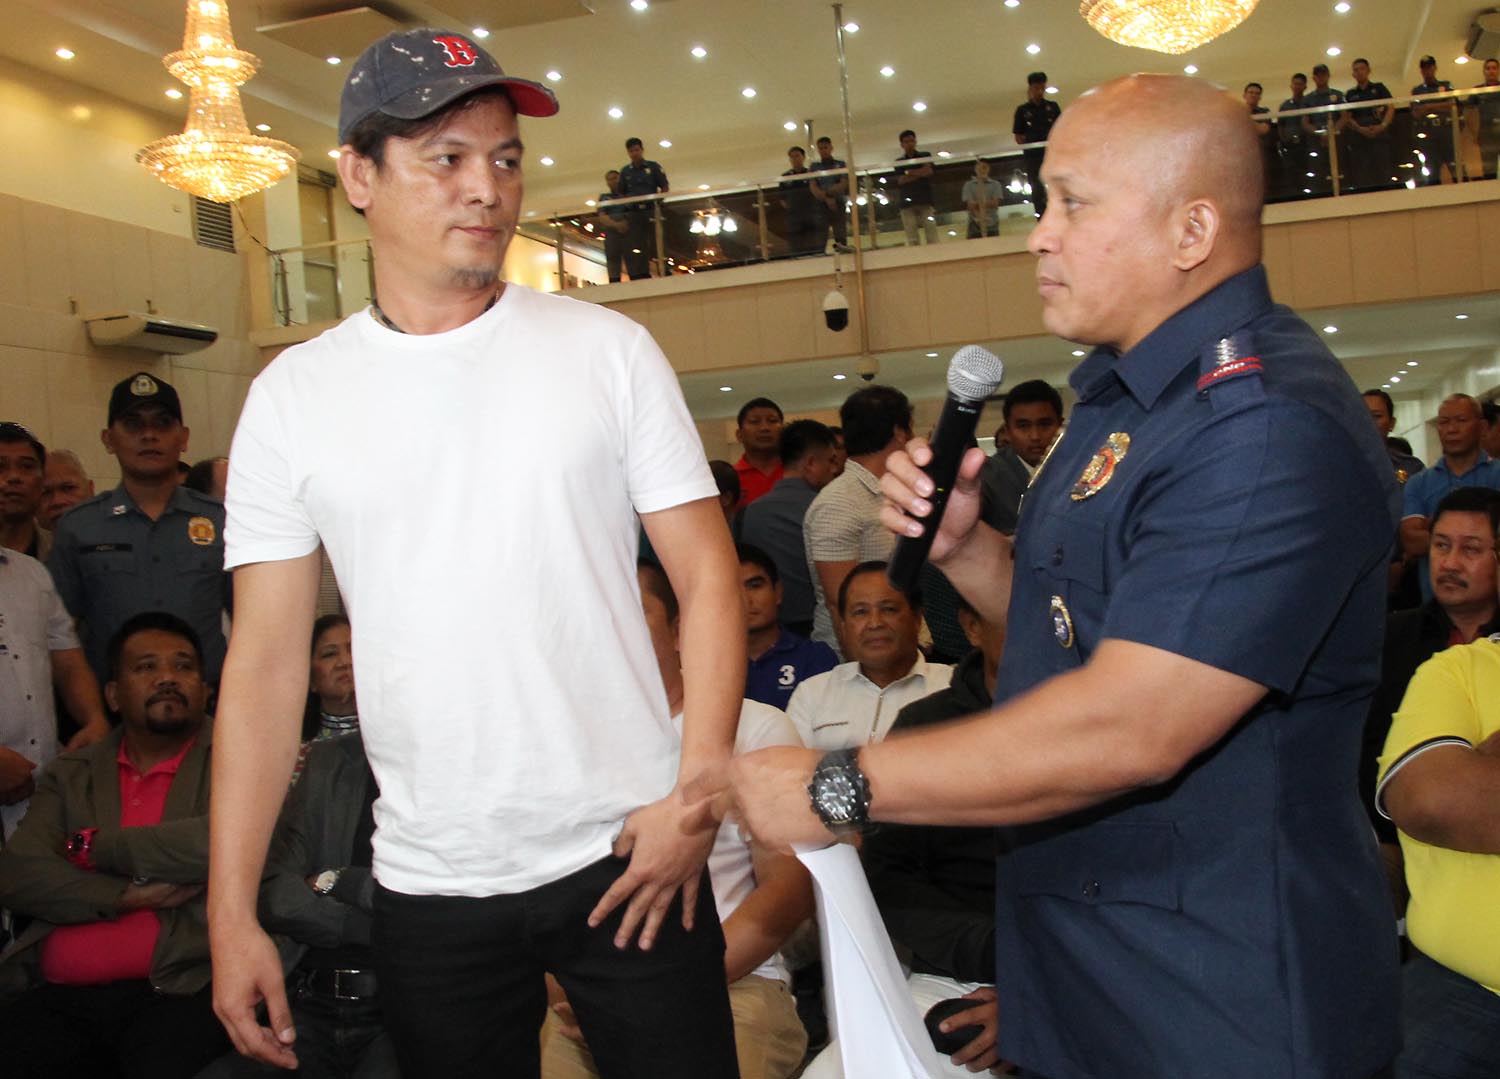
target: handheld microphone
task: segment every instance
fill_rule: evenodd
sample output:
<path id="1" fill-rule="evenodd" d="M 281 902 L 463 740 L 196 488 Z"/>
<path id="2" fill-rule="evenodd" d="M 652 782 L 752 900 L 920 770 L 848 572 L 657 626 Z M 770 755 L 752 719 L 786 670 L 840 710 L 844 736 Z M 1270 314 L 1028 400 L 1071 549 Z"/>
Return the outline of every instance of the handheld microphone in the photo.
<path id="1" fill-rule="evenodd" d="M 947 378 L 949 392 L 931 439 L 932 460 L 923 470 L 933 482 L 935 491 L 926 499 L 932 506 L 931 514 L 922 520 L 924 531 L 920 537 L 899 536 L 888 569 L 889 580 L 899 589 L 909 591 L 915 583 L 921 567 L 927 558 L 963 457 L 973 441 L 980 413 L 986 401 L 1003 381 L 1003 363 L 997 356 L 976 344 L 960 348 L 950 363 Z"/>

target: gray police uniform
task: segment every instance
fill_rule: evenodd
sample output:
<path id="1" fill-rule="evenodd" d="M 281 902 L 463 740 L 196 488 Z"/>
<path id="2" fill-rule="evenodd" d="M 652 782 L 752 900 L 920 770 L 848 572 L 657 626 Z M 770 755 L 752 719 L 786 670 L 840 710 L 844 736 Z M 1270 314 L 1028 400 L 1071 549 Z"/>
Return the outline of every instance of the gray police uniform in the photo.
<path id="1" fill-rule="evenodd" d="M 230 576 L 224 572 L 224 507 L 219 501 L 182 486 L 176 489 L 159 519 L 152 521 L 121 486 L 79 504 L 59 518 L 48 564 L 59 594 L 70 612 L 83 623 L 83 641 L 88 661 L 102 683 L 108 676 L 107 644 L 112 634 L 129 618 L 144 611 L 165 611 L 181 617 L 195 629 L 203 647 L 204 677 L 217 682 L 227 647 L 222 626 L 222 612 L 228 605 Z"/>
<path id="2" fill-rule="evenodd" d="M 1053 821 L 999 830 L 997 958 L 1001 1056 L 1053 1079 L 1130 1076 L 1300 1079 L 1368 1076 L 1392 1059 L 1398 1044 L 1395 925 L 1374 839 L 1356 793 L 1361 728 L 1379 677 L 1386 562 L 1399 504 L 1393 470 L 1355 387 L 1315 334 L 1289 310 L 1272 304 L 1262 266 L 1236 275 L 1168 320 L 1122 358 L 1097 349 L 1070 376 L 1079 399 L 1065 433 L 1035 479 L 1021 507 L 1007 642 L 995 698 L 1001 702 L 1086 662 L 1104 638 L 1130 641 L 1170 651 L 1268 686 L 1268 695 L 1224 737 L 1170 781 Z"/>

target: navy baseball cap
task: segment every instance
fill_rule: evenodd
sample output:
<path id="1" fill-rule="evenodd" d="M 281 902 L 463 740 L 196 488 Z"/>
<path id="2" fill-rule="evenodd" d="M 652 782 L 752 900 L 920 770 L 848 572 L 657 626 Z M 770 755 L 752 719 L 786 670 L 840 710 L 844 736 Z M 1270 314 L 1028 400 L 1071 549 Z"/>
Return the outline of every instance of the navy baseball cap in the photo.
<path id="1" fill-rule="evenodd" d="M 492 56 L 466 35 L 438 29 L 424 28 L 389 34 L 367 48 L 355 62 L 342 90 L 339 121 L 339 143 L 347 143 L 354 128 L 367 117 L 380 112 L 399 119 L 414 120 L 426 117 L 470 93 L 493 85 L 506 88 L 519 115 L 542 117 L 554 115 L 560 107 L 552 90 L 536 82 L 507 76 Z"/>
<path id="2" fill-rule="evenodd" d="M 125 378 L 114 386 L 110 397 L 106 424 L 112 426 L 121 415 L 147 405 L 158 405 L 180 423 L 183 419 L 179 396 L 174 388 L 168 383 L 142 371 Z"/>

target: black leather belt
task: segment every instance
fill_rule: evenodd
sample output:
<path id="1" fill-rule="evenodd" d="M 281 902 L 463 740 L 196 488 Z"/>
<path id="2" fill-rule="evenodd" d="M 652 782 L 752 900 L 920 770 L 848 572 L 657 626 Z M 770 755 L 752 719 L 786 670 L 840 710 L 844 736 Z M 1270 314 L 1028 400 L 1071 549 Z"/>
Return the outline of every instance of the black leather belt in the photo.
<path id="1" fill-rule="evenodd" d="M 301 988 L 320 995 L 340 1000 L 356 1000 L 374 998 L 379 989 L 374 971 L 321 968 L 304 971 L 299 983 Z"/>

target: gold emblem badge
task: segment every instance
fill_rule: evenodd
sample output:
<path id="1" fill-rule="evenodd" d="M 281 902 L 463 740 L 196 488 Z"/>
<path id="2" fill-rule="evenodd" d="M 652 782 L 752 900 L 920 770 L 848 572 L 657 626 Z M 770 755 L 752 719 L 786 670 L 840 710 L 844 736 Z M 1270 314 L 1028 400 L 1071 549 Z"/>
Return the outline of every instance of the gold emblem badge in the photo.
<path id="1" fill-rule="evenodd" d="M 1127 454 L 1131 441 L 1130 436 L 1122 431 L 1110 434 L 1104 444 L 1090 460 L 1070 491 L 1070 498 L 1075 502 L 1084 500 L 1094 495 L 1109 483 L 1118 464 Z"/>
<path id="2" fill-rule="evenodd" d="M 1409 475 L 1407 470 L 1398 468 L 1396 471 L 1396 477 L 1399 483 L 1403 485 L 1407 482 Z"/>
<path id="3" fill-rule="evenodd" d="M 159 391 L 159 387 L 155 380 L 145 373 L 140 373 L 133 380 L 130 387 L 131 394 L 138 397 L 155 396 Z"/>
<path id="4" fill-rule="evenodd" d="M 1053 595 L 1050 602 L 1050 613 L 1053 624 L 1054 635 L 1059 645 L 1065 648 L 1071 648 L 1074 642 L 1074 631 L 1070 613 L 1062 598 L 1057 595 Z"/>
<path id="5" fill-rule="evenodd" d="M 188 537 L 194 544 L 202 546 L 210 545 L 215 541 L 216 530 L 212 520 L 203 516 L 192 517 L 188 523 Z"/>

